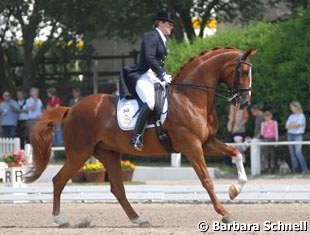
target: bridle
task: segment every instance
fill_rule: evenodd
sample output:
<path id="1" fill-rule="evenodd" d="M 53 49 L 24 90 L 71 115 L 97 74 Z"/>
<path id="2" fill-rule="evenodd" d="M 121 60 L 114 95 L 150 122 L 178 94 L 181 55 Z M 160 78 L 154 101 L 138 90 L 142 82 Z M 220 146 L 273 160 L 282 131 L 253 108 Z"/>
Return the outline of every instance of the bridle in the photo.
<path id="1" fill-rule="evenodd" d="M 173 82 L 169 85 L 172 86 L 179 86 L 187 88 L 197 89 L 208 92 L 213 89 L 215 95 L 222 98 L 226 99 L 228 102 L 232 102 L 241 97 L 242 93 L 249 92 L 251 91 L 251 70 L 252 64 L 246 61 L 240 56 L 235 66 L 235 67 L 232 71 L 227 77 L 234 73 L 234 84 L 232 89 L 227 89 L 218 87 L 202 85 L 198 84 L 188 83 L 179 83 Z M 250 86 L 245 88 L 239 87 L 241 78 L 246 72 L 250 77 Z M 249 71 L 245 70 L 241 70 L 241 64 L 245 64 L 249 65 L 250 69 Z M 223 94 L 221 93 L 226 93 L 227 95 Z"/>

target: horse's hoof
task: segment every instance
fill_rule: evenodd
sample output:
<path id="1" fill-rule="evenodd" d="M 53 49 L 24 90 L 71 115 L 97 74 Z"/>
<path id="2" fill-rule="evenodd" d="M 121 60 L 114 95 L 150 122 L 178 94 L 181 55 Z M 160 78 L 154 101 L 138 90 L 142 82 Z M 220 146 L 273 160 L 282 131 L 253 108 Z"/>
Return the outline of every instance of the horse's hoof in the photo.
<path id="1" fill-rule="evenodd" d="M 60 228 L 66 228 L 70 227 L 70 225 L 66 218 L 64 216 L 58 215 L 53 217 L 53 222 L 57 224 L 59 227 Z"/>
<path id="2" fill-rule="evenodd" d="M 70 224 L 68 223 L 62 223 L 64 224 L 60 224 L 59 227 L 60 228 L 69 228 L 70 226 Z"/>
<path id="3" fill-rule="evenodd" d="M 150 225 L 149 221 L 139 218 L 135 218 L 137 219 L 132 219 L 131 222 L 138 225 L 140 227 L 146 228 L 147 227 L 151 227 L 151 223 Z"/>
<path id="4" fill-rule="evenodd" d="M 228 224 L 230 224 L 234 222 L 234 220 L 232 216 L 228 215 L 229 216 L 225 216 L 222 218 L 222 222 Z"/>
<path id="5" fill-rule="evenodd" d="M 90 218 L 83 218 L 83 219 L 78 222 L 78 223 L 73 226 L 76 228 L 88 228 L 95 227 L 92 223 L 92 222 Z"/>
<path id="6" fill-rule="evenodd" d="M 229 191 L 229 196 L 231 200 L 234 200 L 239 194 L 241 190 L 240 186 L 235 184 L 234 184 L 230 186 Z"/>

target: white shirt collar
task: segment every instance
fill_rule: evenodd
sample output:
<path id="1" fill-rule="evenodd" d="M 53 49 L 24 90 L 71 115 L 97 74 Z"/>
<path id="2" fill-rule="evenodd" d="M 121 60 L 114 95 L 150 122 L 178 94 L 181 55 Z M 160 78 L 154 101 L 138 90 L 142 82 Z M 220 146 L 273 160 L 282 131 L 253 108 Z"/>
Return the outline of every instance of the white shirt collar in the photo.
<path id="1" fill-rule="evenodd" d="M 160 36 L 166 46 L 166 42 L 167 40 L 165 36 L 159 28 L 157 28 L 155 29 L 159 32 Z"/>

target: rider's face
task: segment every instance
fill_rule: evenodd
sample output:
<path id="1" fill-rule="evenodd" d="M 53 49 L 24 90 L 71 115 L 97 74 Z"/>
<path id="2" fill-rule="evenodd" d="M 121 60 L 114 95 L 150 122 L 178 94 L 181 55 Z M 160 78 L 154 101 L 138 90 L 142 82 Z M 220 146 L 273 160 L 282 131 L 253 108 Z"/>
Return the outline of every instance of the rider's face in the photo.
<path id="1" fill-rule="evenodd" d="M 170 35 L 172 31 L 173 27 L 173 23 L 172 23 L 168 21 L 159 21 L 158 26 L 158 27 L 162 32 L 165 36 Z"/>

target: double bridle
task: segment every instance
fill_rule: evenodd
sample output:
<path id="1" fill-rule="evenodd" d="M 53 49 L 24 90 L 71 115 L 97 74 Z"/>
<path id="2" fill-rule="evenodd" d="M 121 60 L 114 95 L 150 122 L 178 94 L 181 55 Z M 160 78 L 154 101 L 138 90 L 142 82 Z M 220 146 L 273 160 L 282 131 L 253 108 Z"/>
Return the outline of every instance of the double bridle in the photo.
<path id="1" fill-rule="evenodd" d="M 218 87 L 202 85 L 198 84 L 188 83 L 176 83 L 174 82 L 169 85 L 174 86 L 180 86 L 188 88 L 197 89 L 208 92 L 210 91 L 210 89 L 215 91 L 214 94 L 219 97 L 224 98 L 228 101 L 231 102 L 236 99 L 239 99 L 242 93 L 251 91 L 251 83 L 249 87 L 245 88 L 243 88 L 239 87 L 241 78 L 244 73 L 248 73 L 250 77 L 251 75 L 251 68 L 252 64 L 244 60 L 243 60 L 242 56 L 241 56 L 236 64 L 234 70 L 230 73 L 234 73 L 234 85 L 232 89 L 227 89 Z M 240 68 L 242 64 L 246 64 L 249 65 L 250 69 L 249 71 L 245 70 L 241 70 Z M 224 92 L 228 94 L 229 95 L 223 95 Z M 231 77 L 231 74 L 227 75 Z"/>

